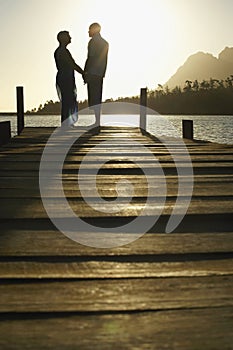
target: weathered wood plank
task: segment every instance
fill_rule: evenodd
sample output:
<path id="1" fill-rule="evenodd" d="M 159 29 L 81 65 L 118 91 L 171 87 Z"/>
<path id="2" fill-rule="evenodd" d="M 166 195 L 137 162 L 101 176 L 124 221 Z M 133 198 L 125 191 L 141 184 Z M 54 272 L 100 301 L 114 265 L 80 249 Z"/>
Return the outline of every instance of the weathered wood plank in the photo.
<path id="1" fill-rule="evenodd" d="M 31 261 L 24 261 L 20 260 L 14 261 L 0 261 L 0 278 L 4 279 L 52 279 L 56 278 L 68 279 L 72 278 L 79 279 L 88 279 L 125 278 L 147 278 L 170 277 L 185 277 L 216 276 L 233 275 L 233 255 L 232 259 L 214 260 L 189 261 L 181 262 L 137 262 L 133 261 L 127 262 L 117 261 L 105 261 L 103 256 L 101 260 L 87 261 L 76 261 L 73 259 L 67 262 L 66 259 L 52 259 L 50 262 L 45 259 L 36 260 L 32 258 Z"/>
<path id="2" fill-rule="evenodd" d="M 216 175 L 196 175 L 194 179 L 194 185 L 205 186 L 214 186 L 219 183 L 225 183 L 229 188 L 232 184 L 233 180 L 233 174 L 222 174 Z M 23 177 L 8 178 L 10 177 L 4 176 L 0 177 L 0 189 L 11 188 L 15 188 L 25 186 L 25 181 L 27 181 L 29 188 L 39 186 L 38 177 L 30 175 L 26 179 Z M 108 175 L 98 174 L 97 179 L 97 183 L 106 184 L 114 184 L 123 179 L 126 179 L 131 182 L 135 185 L 137 185 L 139 181 L 142 185 L 146 183 L 145 175 L 124 175 L 124 177 L 121 175 L 112 175 L 110 178 Z M 69 183 L 75 183 L 77 186 L 78 175 L 72 174 L 63 174 L 62 177 L 64 181 L 64 185 L 69 186 Z M 173 175 L 167 175 L 166 178 L 166 184 L 177 184 L 178 180 L 177 176 Z M 88 174 L 82 177 L 82 182 L 88 184 L 93 181 L 93 176 Z M 164 179 L 159 176 L 148 175 L 148 180 L 153 180 L 157 183 L 159 183 Z M 184 184 L 190 182 L 190 178 L 181 177 Z M 58 179 L 55 176 L 54 179 Z"/>
<path id="3" fill-rule="evenodd" d="M 147 161 L 146 159 L 137 161 L 137 164 L 131 162 L 131 158 L 127 163 L 123 157 L 121 161 L 121 159 L 114 160 L 114 162 L 109 162 L 102 165 L 101 169 L 110 169 L 114 172 L 115 169 L 127 169 L 127 170 L 140 168 L 151 169 L 151 175 L 153 175 L 153 169 L 160 167 L 155 164 L 151 160 Z M 31 161 L 32 162 L 25 162 L 21 163 L 15 162 L 1 162 L 1 173 L 4 171 L 16 170 L 17 171 L 38 171 L 39 169 L 40 163 Z M 233 162 L 221 161 L 223 162 L 212 161 L 207 159 L 204 163 L 197 162 L 192 164 L 193 168 L 209 168 L 219 166 L 217 167 L 229 168 L 233 169 Z M 88 169 L 93 170 L 99 167 L 98 159 L 93 160 L 93 162 L 86 161 L 82 163 L 82 169 Z M 80 162 L 65 162 L 63 168 L 65 170 L 70 170 L 79 168 Z M 164 168 L 175 167 L 174 162 L 170 160 L 160 165 Z M 177 164 L 181 167 L 185 167 L 189 166 L 189 162 L 181 161 Z M 57 167 L 57 162 L 50 161 L 51 170 Z M 99 158 L 99 162 L 101 162 L 103 158 Z"/>
<path id="4" fill-rule="evenodd" d="M 168 311 L 126 313 L 116 314 L 96 314 L 76 315 L 72 314 L 34 315 L 32 316 L 24 314 L 15 317 L 3 315 L 0 322 L 0 329 L 1 333 L 0 342 L 0 347 L 5 350 L 22 350 L 29 349 L 40 350 L 42 349 L 47 350 L 60 349 L 67 350 L 74 349 L 91 350 L 95 349 L 100 350 L 118 349 L 123 350 L 139 349 L 144 350 L 158 349 L 163 350 L 171 349 L 188 350 L 198 350 L 202 349 L 209 350 L 228 350 L 232 349 L 233 337 L 232 331 L 233 325 L 232 319 L 233 315 L 233 307 L 225 308 L 211 308 Z"/>
<path id="5" fill-rule="evenodd" d="M 209 182 L 213 183 L 222 182 L 228 182 L 233 183 L 233 174 L 216 174 L 199 175 L 197 174 L 194 179 L 194 183 L 203 183 L 205 184 Z M 2 176 L 0 179 L 0 184 L 1 188 L 7 187 L 8 181 L 13 187 L 16 182 L 16 184 L 26 180 L 22 177 L 15 177 L 15 179 L 8 178 L 7 176 Z M 98 181 L 103 182 L 110 183 L 114 183 L 122 179 L 122 175 L 112 175 L 110 178 L 108 175 L 98 174 L 97 179 Z M 133 175 L 127 174 L 129 175 L 124 175 L 124 179 L 128 179 L 129 181 L 134 183 L 143 180 L 145 181 L 145 176 L 141 174 L 142 175 Z M 64 180 L 73 181 L 78 179 L 78 174 L 63 174 L 62 176 Z M 166 183 L 173 183 L 173 182 L 177 183 L 178 180 L 176 175 L 166 175 Z M 38 184 L 38 175 L 36 177 L 34 172 L 31 176 L 27 176 L 27 181 L 33 181 Z M 81 181 L 87 181 L 93 180 L 93 176 L 87 174 Z M 148 175 L 148 179 L 156 179 L 156 181 L 161 181 L 161 177 L 159 176 Z M 181 177 L 184 182 L 189 182 L 189 177 L 185 181 L 185 177 Z"/>
<path id="6" fill-rule="evenodd" d="M 7 181 L 1 181 L 0 188 L 0 198 L 40 198 L 40 191 L 38 185 L 39 180 L 29 181 L 22 178 L 18 181 L 11 178 Z M 233 182 L 221 181 L 216 182 L 203 183 L 194 183 L 194 187 L 192 197 L 214 197 L 233 196 Z M 97 188 L 101 197 L 112 198 L 119 197 L 116 189 L 117 181 L 104 181 L 97 180 Z M 142 179 L 137 179 L 136 176 L 133 182 L 132 181 L 134 191 L 133 196 L 143 198 L 152 196 L 148 192 L 148 184 Z M 79 189 L 77 180 L 75 181 L 69 180 L 71 181 L 63 181 L 63 190 L 68 198 L 74 197 L 82 198 L 82 195 Z M 178 182 L 172 181 L 174 182 L 167 182 L 167 197 L 175 197 L 178 192 Z M 83 179 L 82 182 L 82 187 L 85 191 L 85 197 L 93 197 L 93 192 L 89 185 L 92 184 L 92 180 Z M 128 197 L 128 184 L 121 184 L 121 197 Z M 155 178 L 154 185 L 150 185 L 150 189 L 159 191 L 162 182 Z M 187 183 L 183 185 L 183 191 L 189 190 L 189 184 L 187 180 Z M 50 190 L 56 190 L 56 185 L 51 183 Z M 125 177 L 120 179 L 122 180 L 128 178 Z"/>
<path id="7" fill-rule="evenodd" d="M 4 154 L 0 154 L 0 165 L 1 169 L 5 162 L 8 166 L 10 162 L 16 166 L 23 161 L 26 167 L 28 163 L 37 164 L 41 159 L 41 155 L 39 154 L 34 155 L 30 154 L 21 154 L 11 155 L 6 157 Z M 196 155 L 190 154 L 191 162 L 206 162 L 204 163 L 213 162 L 229 162 L 233 163 L 233 151 L 232 154 L 202 154 Z M 136 155 L 130 155 L 130 159 L 128 159 L 132 162 L 137 162 L 144 163 L 155 162 L 155 160 L 159 160 L 161 162 L 170 162 L 173 160 L 172 156 L 168 154 L 164 155 L 161 153 L 149 156 L 147 153 Z M 109 161 L 111 155 L 104 154 L 90 155 L 86 160 L 91 163 L 92 162 L 96 163 L 96 161 Z M 83 160 L 83 154 L 77 155 L 69 154 L 66 159 L 66 162 L 79 163 Z M 127 152 L 124 156 L 120 152 L 117 156 L 117 161 L 121 162 L 127 159 Z M 179 161 L 186 160 L 188 156 L 182 153 L 178 155 L 179 157 Z M 116 156 L 116 154 L 113 155 Z"/>
<path id="8" fill-rule="evenodd" d="M 101 256 L 152 256 L 155 260 L 157 255 L 191 254 L 200 253 L 214 253 L 233 252 L 233 232 L 221 233 L 208 233 L 196 234 L 186 233 L 180 234 L 176 233 L 168 234 L 147 234 L 132 243 L 112 249 L 101 249 L 93 248 L 81 245 L 69 239 L 58 231 L 50 229 L 46 229 L 42 222 L 16 222 L 10 223 L 0 223 L 0 257 L 15 256 Z"/>
<path id="9" fill-rule="evenodd" d="M 31 144 L 31 146 L 25 144 L 23 148 L 21 144 L 14 147 L 10 143 L 8 148 L 5 146 L 1 147 L 0 154 L 2 158 L 10 156 L 11 157 L 18 156 L 22 157 L 26 155 L 30 157 L 30 156 L 41 157 L 45 144 L 45 143 L 39 146 Z M 213 157 L 222 155 L 231 156 L 233 152 L 232 148 L 214 149 L 203 149 L 200 147 L 196 148 L 188 149 L 189 154 L 192 156 L 206 156 L 213 155 Z M 118 156 L 126 155 L 131 156 L 138 156 L 142 157 L 148 155 L 143 150 L 135 149 L 133 151 L 125 150 L 125 146 L 122 146 L 121 152 L 116 149 L 111 148 L 111 155 Z M 85 149 L 80 144 L 79 146 L 71 148 L 68 154 L 71 157 L 83 156 L 85 153 L 84 151 L 88 152 L 90 149 L 90 147 Z M 165 149 L 158 146 L 156 147 L 150 146 L 150 151 L 156 156 L 164 156 L 168 155 L 168 151 Z M 109 152 L 103 148 L 95 149 L 95 154 L 99 156 L 106 156 Z M 173 149 L 173 154 L 180 155 L 182 156 L 184 152 L 183 149 Z"/>
<path id="10" fill-rule="evenodd" d="M 83 171 L 86 175 L 95 173 L 96 169 L 98 169 L 100 174 L 104 175 L 105 174 L 110 176 L 115 175 L 142 175 L 142 169 L 145 169 L 149 175 L 155 175 L 158 168 L 160 170 L 160 166 L 156 166 L 144 163 L 138 165 L 129 163 L 125 164 L 121 163 L 109 164 L 105 164 L 99 169 L 99 164 L 83 164 Z M 233 163 L 228 162 L 224 162 L 216 163 L 211 162 L 209 163 L 193 163 L 192 168 L 195 176 L 203 174 L 204 175 L 218 175 L 227 174 L 232 175 L 233 171 Z M 39 164 L 33 165 L 29 163 L 27 166 L 21 168 L 14 165 L 8 165 L 6 164 L 0 168 L 0 177 L 23 177 L 38 176 L 39 170 Z M 177 170 L 173 163 L 162 163 L 161 166 L 166 176 L 169 175 L 173 175 L 177 174 Z M 63 172 L 67 174 L 76 174 L 79 168 L 79 164 L 73 164 L 65 163 L 63 168 Z M 190 163 L 179 163 L 179 169 L 185 173 L 187 169 L 190 170 Z M 51 169 L 55 169 L 52 163 L 51 165 Z"/>
<path id="11" fill-rule="evenodd" d="M 82 200 L 78 200 L 78 198 L 69 198 L 69 203 L 74 212 L 80 217 L 84 218 L 127 217 L 137 217 L 144 208 L 145 204 L 144 201 L 136 200 L 128 204 L 127 202 L 127 198 L 120 199 L 119 203 L 125 205 L 125 209 L 121 210 L 114 214 L 108 212 L 107 205 L 109 204 L 90 199 L 94 207 L 90 207 L 87 203 Z M 0 219 L 9 219 L 46 218 L 48 217 L 40 198 L 16 198 L 18 199 L 10 198 L 6 198 L 0 213 Z M 233 202 L 231 197 L 219 197 L 212 199 L 208 197 L 204 199 L 202 198 L 198 199 L 194 198 L 191 202 L 187 212 L 188 215 L 194 215 L 199 214 L 203 215 L 220 214 L 233 214 Z M 158 209 L 162 204 L 155 198 L 150 201 L 150 205 L 146 211 L 145 216 L 155 215 Z M 53 207 L 56 209 L 56 214 L 58 218 L 63 218 L 66 205 L 57 197 Z M 170 215 L 176 201 L 168 198 L 163 208 L 162 215 Z M 185 203 L 180 203 L 177 207 L 180 213 L 185 213 L 186 209 Z M 106 212 L 102 211 L 104 207 Z"/>
<path id="12" fill-rule="evenodd" d="M 3 281 L 0 286 L 0 312 L 80 312 L 111 311 L 160 310 L 187 308 L 219 307 L 226 306 L 233 306 L 233 276 L 214 276 L 210 277 L 175 278 L 177 277 L 167 278 L 120 279 L 72 280 L 58 280 L 50 281 L 42 280 L 38 282 L 21 280 Z"/>

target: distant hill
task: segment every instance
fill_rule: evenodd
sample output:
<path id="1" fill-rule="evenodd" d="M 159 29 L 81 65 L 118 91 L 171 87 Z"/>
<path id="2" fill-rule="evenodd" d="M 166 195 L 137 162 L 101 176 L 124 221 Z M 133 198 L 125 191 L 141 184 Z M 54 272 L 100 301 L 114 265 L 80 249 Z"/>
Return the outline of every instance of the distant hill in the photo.
<path id="1" fill-rule="evenodd" d="M 183 87 L 186 80 L 199 80 L 197 81 L 207 80 L 211 78 L 220 80 L 225 79 L 231 75 L 233 75 L 233 48 L 226 47 L 218 56 L 218 58 L 214 57 L 211 53 L 198 52 L 190 56 L 186 61 L 168 81 L 165 85 L 166 85 L 170 88 L 174 88 L 175 86 L 179 86 Z"/>

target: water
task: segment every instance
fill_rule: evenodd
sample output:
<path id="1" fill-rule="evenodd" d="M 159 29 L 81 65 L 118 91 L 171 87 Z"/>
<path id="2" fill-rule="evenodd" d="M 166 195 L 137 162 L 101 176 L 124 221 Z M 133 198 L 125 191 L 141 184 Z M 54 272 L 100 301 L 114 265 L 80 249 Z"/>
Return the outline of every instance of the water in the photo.
<path id="1" fill-rule="evenodd" d="M 233 144 L 233 116 L 175 116 L 167 116 L 147 115 L 147 130 L 154 135 L 158 137 L 161 136 L 165 136 L 182 137 L 182 119 L 193 120 L 194 126 L 194 138 L 197 139 L 226 144 Z M 103 115 L 101 118 L 101 125 L 112 125 L 139 126 L 139 116 L 135 115 L 110 115 L 112 116 Z M 34 116 L 25 116 L 25 126 L 30 127 L 55 127 L 60 125 L 60 116 L 47 116 L 38 115 Z M 11 128 L 12 136 L 16 135 L 17 125 L 16 115 L 8 117 L 0 116 L 0 121 L 11 120 Z M 94 116 L 90 115 L 80 115 L 78 125 L 82 125 L 84 126 L 92 124 L 94 121 Z"/>
<path id="2" fill-rule="evenodd" d="M 202 140 L 220 143 L 225 144 L 233 144 L 233 116 L 196 116 L 167 116 L 164 118 L 174 125 L 178 137 L 182 137 L 182 119 L 193 120 L 194 134 L 194 138 L 198 140 Z M 147 128 L 152 134 L 160 136 L 163 135 L 175 136 L 174 131 L 170 128 L 163 130 L 162 127 L 162 123 L 160 124 L 161 119 L 165 119 L 161 116 L 149 116 L 148 121 Z"/>

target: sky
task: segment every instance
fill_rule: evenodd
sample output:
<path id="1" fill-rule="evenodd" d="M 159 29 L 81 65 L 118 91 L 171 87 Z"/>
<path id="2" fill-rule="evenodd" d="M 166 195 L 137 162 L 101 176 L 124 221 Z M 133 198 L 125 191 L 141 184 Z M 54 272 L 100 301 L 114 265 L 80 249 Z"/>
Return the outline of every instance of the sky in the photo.
<path id="1" fill-rule="evenodd" d="M 233 0 L 228 0 L 64 0 L 0 0 L 0 112 L 16 111 L 16 86 L 24 86 L 25 110 L 35 108 L 49 100 L 58 101 L 55 85 L 56 69 L 53 54 L 58 45 L 56 35 L 61 30 L 68 30 L 72 38 L 72 42 L 68 47 L 77 64 L 83 67 L 87 56 L 88 34 L 88 26 L 94 22 L 99 22 L 102 27 L 101 35 L 109 42 L 109 55 L 108 64 L 104 86 L 103 99 L 137 95 L 143 86 L 153 90 L 160 84 L 164 84 L 186 60 L 190 55 L 200 51 L 212 53 L 216 57 L 226 46 L 233 47 Z M 87 92 L 81 77 L 77 72 L 76 80 L 78 100 L 83 100 L 87 98 Z"/>

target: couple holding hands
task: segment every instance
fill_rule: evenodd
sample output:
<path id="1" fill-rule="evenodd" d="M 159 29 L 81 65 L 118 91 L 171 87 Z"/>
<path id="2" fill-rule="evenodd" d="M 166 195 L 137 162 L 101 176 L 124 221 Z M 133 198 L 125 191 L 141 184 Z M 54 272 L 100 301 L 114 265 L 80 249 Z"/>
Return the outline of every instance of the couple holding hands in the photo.
<path id="1" fill-rule="evenodd" d="M 101 26 L 97 23 L 92 23 L 89 28 L 89 36 L 91 39 L 88 45 L 88 53 L 85 65 L 84 70 L 78 65 L 75 62 L 66 46 L 72 41 L 68 31 L 62 31 L 58 33 L 57 37 L 59 45 L 54 54 L 57 70 L 56 85 L 59 98 L 61 102 L 61 121 L 63 126 L 69 127 L 73 127 L 73 124 L 78 120 L 78 107 L 74 71 L 76 71 L 82 75 L 85 84 L 87 84 L 88 98 L 89 107 L 94 110 L 96 120 L 93 127 L 100 127 L 100 118 L 102 97 L 103 79 L 105 75 L 107 65 L 108 47 L 108 43 L 100 36 Z"/>

